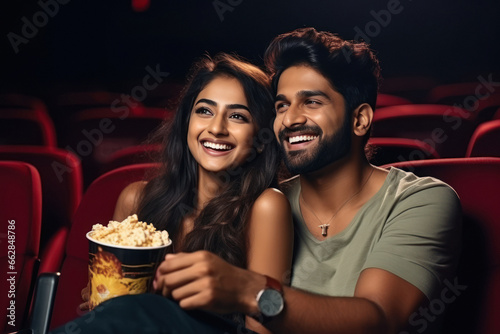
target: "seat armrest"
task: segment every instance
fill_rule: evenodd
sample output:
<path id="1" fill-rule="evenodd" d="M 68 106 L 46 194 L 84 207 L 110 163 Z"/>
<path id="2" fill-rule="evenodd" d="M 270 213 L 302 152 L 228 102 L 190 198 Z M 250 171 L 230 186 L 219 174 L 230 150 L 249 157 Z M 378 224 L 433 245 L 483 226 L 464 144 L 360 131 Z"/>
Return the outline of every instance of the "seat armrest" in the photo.
<path id="1" fill-rule="evenodd" d="M 43 273 L 38 277 L 35 292 L 33 308 L 30 324 L 33 334 L 46 334 L 49 328 L 57 287 L 59 279 L 60 273 Z"/>

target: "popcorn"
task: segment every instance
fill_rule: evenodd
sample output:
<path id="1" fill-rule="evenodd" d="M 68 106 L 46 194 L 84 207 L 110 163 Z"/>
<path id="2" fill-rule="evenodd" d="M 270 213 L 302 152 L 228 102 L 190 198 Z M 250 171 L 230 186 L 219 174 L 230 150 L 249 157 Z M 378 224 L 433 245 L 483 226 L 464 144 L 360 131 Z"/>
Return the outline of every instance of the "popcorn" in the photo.
<path id="1" fill-rule="evenodd" d="M 145 247 L 155 247 L 170 244 L 169 235 L 167 231 L 157 231 L 153 225 L 138 221 L 138 216 L 135 214 L 130 216 L 121 222 L 115 221 L 110 221 L 107 227 L 100 224 L 93 225 L 92 229 L 91 238 L 97 241 L 109 244 L 120 246 Z"/>

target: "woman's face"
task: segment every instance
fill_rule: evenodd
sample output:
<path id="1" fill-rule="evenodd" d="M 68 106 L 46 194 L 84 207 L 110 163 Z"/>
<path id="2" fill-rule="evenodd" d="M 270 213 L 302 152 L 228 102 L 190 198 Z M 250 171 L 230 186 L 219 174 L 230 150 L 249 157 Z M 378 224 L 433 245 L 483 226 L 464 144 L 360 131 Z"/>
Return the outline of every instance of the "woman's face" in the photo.
<path id="1" fill-rule="evenodd" d="M 188 130 L 187 140 L 189 149 L 201 169 L 211 172 L 217 172 L 229 169 L 233 169 L 243 164 L 251 152 L 252 148 L 252 142 L 257 130 L 257 126 L 254 121 L 250 112 L 245 94 L 242 86 L 238 80 L 230 77 L 216 77 L 196 97 L 191 113 Z"/>

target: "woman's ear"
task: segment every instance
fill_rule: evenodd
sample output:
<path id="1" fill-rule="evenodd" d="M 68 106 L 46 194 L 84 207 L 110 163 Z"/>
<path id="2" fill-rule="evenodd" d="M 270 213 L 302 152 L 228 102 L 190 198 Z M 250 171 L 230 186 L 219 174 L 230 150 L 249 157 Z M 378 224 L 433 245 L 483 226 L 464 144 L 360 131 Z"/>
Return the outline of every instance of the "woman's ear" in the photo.
<path id="1" fill-rule="evenodd" d="M 353 131 L 356 136 L 362 137 L 368 132 L 371 126 L 373 119 L 373 110 L 371 106 L 367 103 L 363 103 L 354 110 L 353 117 Z"/>

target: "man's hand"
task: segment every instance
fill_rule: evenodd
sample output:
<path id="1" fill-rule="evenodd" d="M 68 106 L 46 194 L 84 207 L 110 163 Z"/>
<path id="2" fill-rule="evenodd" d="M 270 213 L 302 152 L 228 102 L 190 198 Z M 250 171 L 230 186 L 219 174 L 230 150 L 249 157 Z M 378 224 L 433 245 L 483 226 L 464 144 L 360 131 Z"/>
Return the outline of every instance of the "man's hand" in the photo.
<path id="1" fill-rule="evenodd" d="M 178 301 L 180 306 L 185 309 L 203 309 L 220 313 L 240 312 L 248 314 L 255 313 L 257 309 L 255 296 L 265 285 L 266 280 L 264 276 L 231 265 L 217 256 L 207 251 L 199 251 L 191 253 L 168 254 L 158 268 L 153 285 L 154 289 L 165 296 L 169 296 Z"/>

